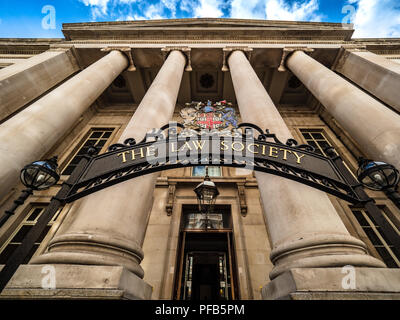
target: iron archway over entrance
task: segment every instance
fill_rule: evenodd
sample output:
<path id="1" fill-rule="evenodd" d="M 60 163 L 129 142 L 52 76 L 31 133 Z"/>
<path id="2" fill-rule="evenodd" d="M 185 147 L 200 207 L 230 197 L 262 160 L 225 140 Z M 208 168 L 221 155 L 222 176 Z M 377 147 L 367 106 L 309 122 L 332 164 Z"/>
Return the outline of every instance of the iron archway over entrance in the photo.
<path id="1" fill-rule="evenodd" d="M 165 126 L 146 135 L 145 139 L 139 143 L 132 139 L 128 139 L 122 144 L 115 144 L 110 147 L 108 152 L 98 155 L 95 148 L 89 148 L 89 154 L 83 157 L 78 165 L 42 214 L 23 240 L 21 244 L 9 258 L 0 274 L 0 292 L 1 292 L 40 236 L 48 223 L 61 206 L 108 187 L 142 175 L 169 169 L 200 165 L 212 165 L 245 168 L 272 174 L 293 180 L 331 194 L 354 204 L 362 205 L 382 228 L 383 232 L 394 245 L 400 247 L 400 239 L 389 223 L 381 214 L 379 209 L 365 192 L 362 186 L 345 166 L 342 160 L 332 147 L 326 150 L 329 158 L 317 154 L 311 145 L 299 145 L 296 140 L 290 139 L 283 143 L 273 134 L 267 130 L 264 132 L 254 124 L 244 123 L 240 124 L 237 130 L 231 131 L 204 130 L 200 131 L 185 129 L 182 124 L 173 123 Z"/>

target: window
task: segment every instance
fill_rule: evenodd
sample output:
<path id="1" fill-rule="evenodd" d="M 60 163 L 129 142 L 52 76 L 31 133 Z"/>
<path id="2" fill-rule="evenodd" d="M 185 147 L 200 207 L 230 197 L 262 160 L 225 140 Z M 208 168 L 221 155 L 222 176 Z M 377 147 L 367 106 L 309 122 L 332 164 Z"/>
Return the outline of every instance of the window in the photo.
<path id="1" fill-rule="evenodd" d="M 220 229 L 231 229 L 232 227 L 231 214 L 230 207 L 221 205 L 215 205 L 213 212 L 207 214 L 199 213 L 198 206 L 194 205 L 185 205 L 184 210 L 182 217 L 182 223 L 181 227 L 185 230 L 197 230 L 206 229 L 207 225 L 209 229 L 217 230 Z"/>
<path id="2" fill-rule="evenodd" d="M 213 166 L 209 166 L 208 169 L 208 175 L 211 177 L 218 177 L 222 175 L 221 172 L 221 167 Z M 205 176 L 206 171 L 206 167 L 204 166 L 195 166 L 197 167 L 193 167 L 192 174 L 192 176 Z"/>
<path id="3" fill-rule="evenodd" d="M 24 219 L 9 238 L 7 240 L 0 249 L 0 264 L 5 264 L 11 255 L 18 247 L 20 245 L 27 234 L 36 223 L 39 218 L 43 213 L 47 206 L 48 205 L 40 205 L 32 207 Z M 54 222 L 57 218 L 62 209 L 61 207 L 47 225 L 38 239 L 35 243 L 32 249 L 25 258 L 23 264 L 27 264 L 39 247 L 41 243 L 49 231 Z"/>
<path id="4" fill-rule="evenodd" d="M 230 228 L 230 218 L 229 214 L 223 213 L 211 213 L 207 214 L 197 213 L 186 213 L 184 216 L 184 228 L 189 230 L 194 229 L 209 229 L 225 229 Z"/>
<path id="5" fill-rule="evenodd" d="M 393 268 L 400 267 L 400 248 L 395 248 L 391 242 L 387 239 L 385 235 L 382 231 L 380 227 L 373 218 L 366 210 L 358 208 L 352 208 L 352 212 L 361 226 L 363 230 L 383 260 L 389 268 Z M 390 224 L 400 237 L 400 230 L 394 225 L 385 212 L 388 208 L 380 206 L 381 212 L 383 216 Z"/>
<path id="6" fill-rule="evenodd" d="M 323 129 L 300 129 L 300 131 L 306 141 L 306 143 L 314 147 L 315 148 L 315 152 L 323 156 L 328 157 L 324 151 L 327 147 L 331 146 L 335 148 L 335 153 L 338 154 L 336 150 L 336 146 L 331 144 L 328 139 L 327 139 Z M 344 166 L 348 169 L 351 174 L 356 178 L 356 177 L 354 173 L 358 169 L 356 168 L 351 169 L 352 166 L 348 164 L 346 160 L 342 157 Z"/>
<path id="7" fill-rule="evenodd" d="M 324 151 L 324 149 L 332 145 L 328 142 L 322 129 L 300 129 L 300 131 L 306 141 L 306 143 L 314 147 L 315 148 L 315 152 L 320 154 L 324 156 L 327 156 Z"/>
<path id="8" fill-rule="evenodd" d="M 89 147 L 94 145 L 100 149 L 105 145 L 107 141 L 110 137 L 114 129 L 112 128 L 92 128 L 80 144 L 77 150 L 63 170 L 62 175 L 70 175 L 81 160 L 82 156 L 86 154 Z"/>

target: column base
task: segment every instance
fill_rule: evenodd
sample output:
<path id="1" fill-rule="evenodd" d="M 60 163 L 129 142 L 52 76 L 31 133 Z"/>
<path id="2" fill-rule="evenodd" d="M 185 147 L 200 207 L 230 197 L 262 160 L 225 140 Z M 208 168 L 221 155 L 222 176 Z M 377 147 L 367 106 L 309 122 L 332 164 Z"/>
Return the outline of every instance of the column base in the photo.
<path id="1" fill-rule="evenodd" d="M 152 292 L 152 287 L 143 280 L 122 266 L 96 266 L 78 265 L 54 264 L 52 265 L 21 265 L 0 295 L 0 299 L 106 299 L 129 300 L 150 300 Z M 48 270 L 54 266 L 55 281 L 52 283 L 50 278 L 53 274 Z"/>
<path id="2" fill-rule="evenodd" d="M 360 300 L 391 299 L 400 300 L 400 269 L 378 268 L 361 268 L 354 267 L 354 288 L 344 289 L 351 283 L 347 281 L 350 276 L 348 269 L 338 268 L 295 268 L 285 272 L 277 277 L 262 288 L 262 298 L 265 300 Z"/>

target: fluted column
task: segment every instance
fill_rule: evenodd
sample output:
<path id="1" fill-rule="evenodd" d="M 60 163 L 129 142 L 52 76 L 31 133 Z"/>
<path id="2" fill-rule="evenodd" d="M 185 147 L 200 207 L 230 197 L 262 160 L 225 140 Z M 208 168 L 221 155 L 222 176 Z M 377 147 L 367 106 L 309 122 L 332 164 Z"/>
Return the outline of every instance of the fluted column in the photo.
<path id="1" fill-rule="evenodd" d="M 128 65 L 128 59 L 120 51 L 113 51 L 75 76 L 7 121 L 0 125 L 0 199 L 17 183 L 20 170 L 27 164 L 36 160 L 40 160 L 43 156 L 76 122 L 85 111 Z"/>
<path id="2" fill-rule="evenodd" d="M 400 169 L 400 116 L 372 97 L 356 87 L 303 52 L 301 51 L 296 51 L 288 57 L 287 62 L 288 67 L 324 106 L 327 110 L 354 139 L 360 146 L 363 151 L 371 158 L 375 160 L 382 160 L 394 165 Z"/>
<path id="3" fill-rule="evenodd" d="M 0 121 L 9 116 L 44 93 L 51 88 L 79 70 L 79 68 L 72 54 L 71 49 L 53 49 L 32 57 L 23 61 L 0 70 Z"/>
<path id="4" fill-rule="evenodd" d="M 272 246 L 271 259 L 274 264 L 274 268 L 270 275 L 271 280 L 291 268 L 310 268 L 342 266 L 349 264 L 354 266 L 385 267 L 382 262 L 366 254 L 365 243 L 349 235 L 349 234 L 326 194 L 322 192 L 302 184 L 276 176 L 264 173 L 256 172 L 256 176 L 262 200 Z M 242 51 L 233 51 L 228 60 L 232 79 L 242 121 L 253 123 L 264 129 L 268 127 L 282 142 L 291 137 L 291 133 L 247 59 Z"/>
<path id="5" fill-rule="evenodd" d="M 381 56 L 365 50 L 351 49 L 347 50 L 343 49 L 342 56 L 335 68 L 336 71 L 340 73 L 390 106 L 400 113 L 400 64 L 394 62 Z"/>
<path id="6" fill-rule="evenodd" d="M 49 244 L 49 253 L 40 256 L 31 262 L 37 264 L 70 264 L 93 265 L 117 265 L 126 267 L 139 277 L 143 279 L 143 271 L 139 264 L 143 258 L 142 246 L 153 201 L 152 197 L 157 174 L 150 174 L 127 181 L 92 194 L 76 203 L 63 223 L 56 235 Z M 180 51 L 172 51 L 169 55 L 120 138 L 120 142 L 132 137 L 139 141 L 143 138 L 146 132 L 153 128 L 158 128 L 167 123 L 172 118 L 185 65 L 185 57 Z"/>

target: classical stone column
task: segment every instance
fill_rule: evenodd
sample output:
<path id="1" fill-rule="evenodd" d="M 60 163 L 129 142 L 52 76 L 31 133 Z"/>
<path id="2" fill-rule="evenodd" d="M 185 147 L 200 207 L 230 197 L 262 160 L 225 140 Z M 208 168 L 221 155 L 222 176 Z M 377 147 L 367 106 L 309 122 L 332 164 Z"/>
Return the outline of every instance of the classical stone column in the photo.
<path id="1" fill-rule="evenodd" d="M 270 276 L 271 280 L 292 268 L 310 268 L 333 267 L 348 265 L 368 267 L 385 267 L 382 262 L 366 254 L 366 247 L 364 243 L 349 234 L 326 194 L 308 186 L 276 176 L 264 173 L 256 172 L 256 176 L 261 196 L 268 229 L 272 244 L 271 261 L 275 264 Z M 264 129 L 269 128 L 282 142 L 291 137 L 291 133 L 247 59 L 244 53 L 240 51 L 234 51 L 229 57 L 228 61 L 241 117 L 243 122 L 249 122 L 255 124 Z"/>
<path id="2" fill-rule="evenodd" d="M 396 110 L 400 112 L 400 64 L 394 62 L 381 56 L 365 50 L 355 49 L 341 49 L 342 51 L 341 56 L 334 70 L 340 73 L 384 102 Z"/>
<path id="3" fill-rule="evenodd" d="M 128 59 L 120 51 L 112 51 L 104 57 L 84 70 L 7 121 L 0 125 L 0 199 L 17 183 L 20 171 L 25 165 L 33 161 L 38 160 L 71 128 L 85 111 L 128 65 Z"/>
<path id="4" fill-rule="evenodd" d="M 142 246 L 153 201 L 152 197 L 157 174 L 151 174 L 123 182 L 90 195 L 86 198 L 80 200 L 73 207 L 54 238 L 50 241 L 49 252 L 33 260 L 33 264 L 59 264 L 102 265 L 123 266 L 140 278 L 143 278 L 143 271 L 139 264 L 143 258 Z M 168 123 L 172 118 L 185 65 L 185 57 L 181 52 L 172 50 L 141 102 L 120 138 L 121 143 L 127 138 L 134 138 L 140 142 L 148 131 Z M 130 289 L 136 291 L 135 287 Z"/>
<path id="5" fill-rule="evenodd" d="M 400 116 L 372 97 L 356 87 L 303 52 L 301 51 L 296 51 L 287 58 L 286 63 L 288 67 L 312 93 L 322 104 L 327 110 L 354 139 L 360 146 L 363 151 L 371 158 L 375 160 L 382 160 L 400 168 Z"/>
<path id="6" fill-rule="evenodd" d="M 79 70 L 79 68 L 70 49 L 53 49 L 31 57 L 23 61 L 0 70 L 0 121 L 17 111 L 22 107 L 41 95 L 51 88 Z"/>

